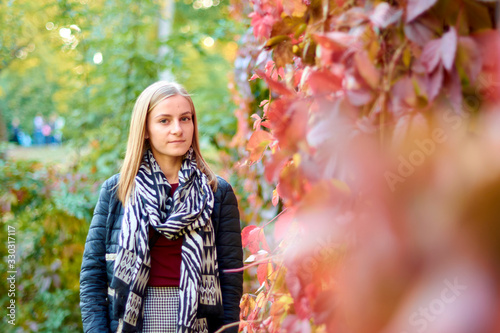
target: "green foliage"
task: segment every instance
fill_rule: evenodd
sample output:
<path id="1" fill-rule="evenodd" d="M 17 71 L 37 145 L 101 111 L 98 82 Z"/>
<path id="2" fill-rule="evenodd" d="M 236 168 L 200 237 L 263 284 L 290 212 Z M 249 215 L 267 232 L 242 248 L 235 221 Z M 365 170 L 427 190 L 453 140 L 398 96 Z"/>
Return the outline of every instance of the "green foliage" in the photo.
<path id="1" fill-rule="evenodd" d="M 222 2 L 219 6 L 203 7 L 199 8 L 189 1 L 178 1 L 176 5 L 175 19 L 173 27 L 174 33 L 166 43 L 172 51 L 173 56 L 169 67 L 178 81 L 183 83 L 189 91 L 193 93 L 193 99 L 199 115 L 200 133 L 203 142 L 217 145 L 217 136 L 223 134 L 230 135 L 234 134 L 236 127 L 235 119 L 232 115 L 234 108 L 228 88 L 229 80 L 232 74 L 233 62 L 236 55 L 235 35 L 242 33 L 242 25 L 229 19 L 229 6 Z M 215 44 L 209 44 L 211 38 Z"/>
<path id="2" fill-rule="evenodd" d="M 50 114 L 57 113 L 66 120 L 63 137 L 84 153 L 85 159 L 75 161 L 79 169 L 97 179 L 103 179 L 117 172 L 124 153 L 131 112 L 136 98 L 145 87 L 157 80 L 160 72 L 168 71 L 192 93 L 201 124 L 200 131 L 203 146 L 208 150 L 211 144 L 217 144 L 217 135 L 224 134 L 229 136 L 234 133 L 236 124 L 232 115 L 233 108 L 227 87 L 236 48 L 233 35 L 239 32 L 238 24 L 228 20 L 228 5 L 223 3 L 209 8 L 195 9 L 189 1 L 175 3 L 172 32 L 166 41 L 158 40 L 158 24 L 160 1 L 82 1 L 76 2 L 48 0 L 32 4 L 14 3 L 9 9 L 22 23 L 33 27 L 30 35 L 35 49 L 16 59 L 0 75 L 0 111 L 5 123 L 9 123 L 15 115 L 20 118 L 22 131 L 32 134 L 34 116 L 39 113 L 48 118 Z M 214 40 L 214 46 L 208 47 L 203 43 L 208 36 Z M 160 57 L 159 50 L 164 45 L 171 51 Z M 20 31 L 16 35 L 27 39 L 28 33 Z M 61 29 L 65 29 L 66 35 L 61 36 Z M 102 62 L 95 61 L 102 54 Z M 3 12 L 1 18 L 6 19 Z"/>
<path id="3" fill-rule="evenodd" d="M 2 215 L 0 222 L 2 230 L 2 244 L 7 244 L 7 230 L 15 227 L 16 261 L 16 327 L 19 332 L 26 331 L 49 332 L 81 332 L 81 321 L 79 313 L 79 273 L 86 235 L 88 230 L 88 221 L 91 215 L 92 203 L 96 201 L 97 187 L 83 176 L 63 173 L 51 166 L 47 167 L 38 162 L 24 161 L 0 161 L 0 204 Z M 12 270 L 7 264 L 7 247 L 3 245 L 0 249 L 0 269 L 5 272 Z M 4 309 L 10 302 L 7 291 L 7 284 L 3 283 L 0 287 L 0 304 Z M 11 331 L 11 326 L 4 321 L 0 325 L 3 331 Z"/>
<path id="4" fill-rule="evenodd" d="M 135 99 L 144 88 L 158 79 L 160 73 L 167 70 L 192 93 L 198 113 L 202 145 L 208 161 L 219 171 L 223 166 L 218 150 L 235 132 L 234 108 L 227 88 L 236 51 L 233 39 L 239 24 L 228 20 L 228 5 L 223 2 L 210 8 L 195 9 L 189 1 L 176 1 L 172 33 L 166 42 L 158 40 L 159 1 L 104 0 L 87 1 L 45 0 L 35 1 L 0 2 L 0 22 L 4 38 L 0 42 L 0 122 L 10 123 L 17 116 L 25 133 L 32 134 L 34 117 L 40 112 L 46 119 L 55 112 L 66 120 L 62 136 L 77 154 L 68 155 L 64 170 L 32 161 L 0 160 L 0 221 L 4 236 L 9 225 L 16 227 L 17 265 L 17 331 L 62 332 L 82 331 L 79 304 L 79 276 L 82 254 L 93 207 L 97 200 L 98 185 L 118 170 L 124 154 L 130 118 Z M 0 284 L 0 303 L 2 307 L 9 302 L 4 284 Z M 159 48 L 166 45 L 171 51 L 164 56 L 159 56 Z M 0 325 L 0 331 L 11 331 L 12 327 L 4 321 Z M 203 43 L 208 36 L 215 41 L 211 48 Z M 7 249 L 0 247 L 0 257 L 5 258 Z M 7 271 L 6 263 L 3 259 L 0 268 Z M 1 144 L 0 155 L 4 155 L 5 146 Z"/>

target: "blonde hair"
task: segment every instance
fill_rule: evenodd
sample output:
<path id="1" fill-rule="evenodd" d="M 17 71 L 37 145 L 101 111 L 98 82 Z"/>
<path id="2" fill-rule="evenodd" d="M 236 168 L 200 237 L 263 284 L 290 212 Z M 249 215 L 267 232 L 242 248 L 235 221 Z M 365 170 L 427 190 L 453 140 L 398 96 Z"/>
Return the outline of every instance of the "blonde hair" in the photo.
<path id="1" fill-rule="evenodd" d="M 149 148 L 149 144 L 146 140 L 145 136 L 146 132 L 147 116 L 155 106 L 167 98 L 178 95 L 185 97 L 191 106 L 194 131 L 191 145 L 194 151 L 198 167 L 208 178 L 209 184 L 215 193 L 218 184 L 216 176 L 201 155 L 198 132 L 197 119 L 194 104 L 188 92 L 180 84 L 173 82 L 159 81 L 147 87 L 138 97 L 134 107 L 130 124 L 130 128 L 125 157 L 120 172 L 117 195 L 122 204 L 125 206 L 133 191 L 135 178 L 138 172 L 145 151 Z"/>

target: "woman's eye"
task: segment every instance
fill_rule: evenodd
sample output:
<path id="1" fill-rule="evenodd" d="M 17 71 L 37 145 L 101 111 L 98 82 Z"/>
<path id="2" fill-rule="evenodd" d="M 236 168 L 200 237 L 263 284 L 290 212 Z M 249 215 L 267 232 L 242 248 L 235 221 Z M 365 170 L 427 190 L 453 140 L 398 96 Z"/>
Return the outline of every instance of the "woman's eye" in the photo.
<path id="1" fill-rule="evenodd" d="M 164 124 L 168 122 L 167 119 L 162 119 L 161 118 L 160 123 Z"/>
<path id="2" fill-rule="evenodd" d="M 182 120 L 185 121 L 190 121 L 191 119 L 191 117 L 183 117 Z"/>

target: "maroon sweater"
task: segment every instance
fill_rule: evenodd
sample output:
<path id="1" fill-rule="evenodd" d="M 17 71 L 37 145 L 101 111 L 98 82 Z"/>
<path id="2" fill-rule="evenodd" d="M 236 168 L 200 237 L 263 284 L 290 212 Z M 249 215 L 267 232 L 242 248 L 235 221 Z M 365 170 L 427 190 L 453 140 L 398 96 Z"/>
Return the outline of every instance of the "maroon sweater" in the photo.
<path id="1" fill-rule="evenodd" d="M 165 236 L 160 236 L 154 245 L 151 250 L 151 266 L 150 275 L 148 283 L 148 286 L 163 287 L 178 287 L 180 282 L 181 250 L 183 237 L 176 240 L 168 240 Z M 179 184 L 171 184 L 171 189 L 170 196 L 172 196 Z M 150 226 L 149 233 L 149 238 L 153 237 L 155 230 Z"/>

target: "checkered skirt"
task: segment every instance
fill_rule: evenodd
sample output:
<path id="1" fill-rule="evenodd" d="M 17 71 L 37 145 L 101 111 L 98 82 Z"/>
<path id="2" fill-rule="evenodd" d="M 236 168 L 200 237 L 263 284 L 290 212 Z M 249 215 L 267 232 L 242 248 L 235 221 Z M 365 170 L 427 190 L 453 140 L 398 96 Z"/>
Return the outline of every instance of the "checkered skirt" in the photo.
<path id="1" fill-rule="evenodd" d="M 176 332 L 176 324 L 178 317 L 179 295 L 179 287 L 158 287 L 148 286 L 146 289 L 144 308 L 144 317 L 142 333 L 172 333 Z M 208 333 L 208 328 L 206 318 L 197 319 L 197 324 L 195 328 L 195 332 L 202 333 Z"/>
<path id="2" fill-rule="evenodd" d="M 176 325 L 178 313 L 179 299 L 179 287 L 156 287 L 148 286 L 146 290 L 144 309 L 144 317 L 142 333 L 157 333 L 166 332 L 164 333 L 176 332 Z"/>

